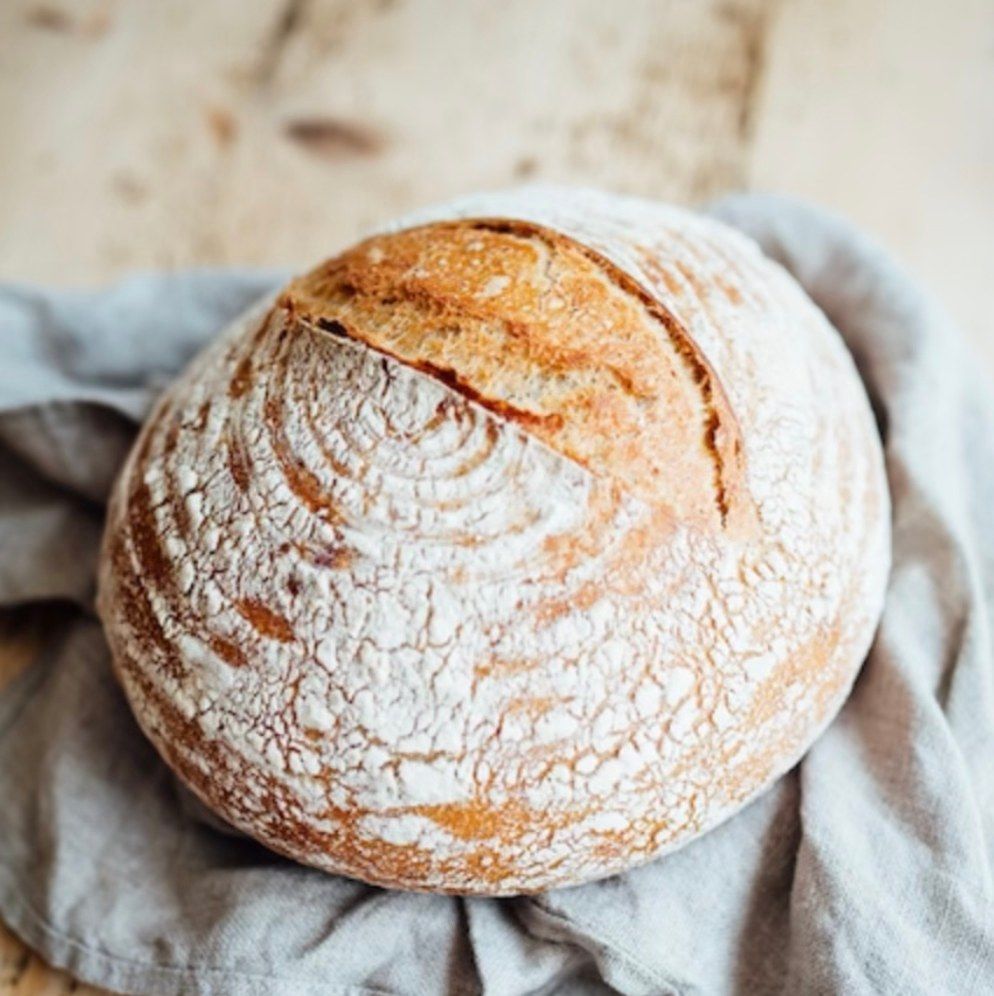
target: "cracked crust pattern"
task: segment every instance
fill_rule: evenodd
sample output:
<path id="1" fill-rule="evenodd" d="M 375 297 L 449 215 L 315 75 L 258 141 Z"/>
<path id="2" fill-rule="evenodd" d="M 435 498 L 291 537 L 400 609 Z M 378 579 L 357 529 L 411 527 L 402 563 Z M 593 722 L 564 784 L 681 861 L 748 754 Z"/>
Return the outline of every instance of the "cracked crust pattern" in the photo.
<path id="1" fill-rule="evenodd" d="M 742 237 L 708 220 L 642 201 L 584 192 L 539 190 L 476 197 L 411 218 L 324 264 L 227 330 L 161 399 L 122 472 L 109 513 L 98 600 L 119 675 L 142 728 L 191 789 L 235 826 L 302 862 L 386 886 L 477 894 L 518 894 L 603 877 L 678 847 L 735 811 L 795 762 L 842 702 L 873 636 L 888 568 L 888 502 L 879 443 L 863 389 L 839 337 L 789 277 Z"/>

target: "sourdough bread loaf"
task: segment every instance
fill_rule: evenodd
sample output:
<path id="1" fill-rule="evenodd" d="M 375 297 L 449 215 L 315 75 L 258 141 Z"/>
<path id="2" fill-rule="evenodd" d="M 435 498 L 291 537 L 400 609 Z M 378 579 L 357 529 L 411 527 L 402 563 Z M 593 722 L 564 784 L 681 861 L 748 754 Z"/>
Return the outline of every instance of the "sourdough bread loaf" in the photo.
<path id="1" fill-rule="evenodd" d="M 216 813 L 272 848 L 307 864 L 385 886 L 473 894 L 516 894 L 599 878 L 661 855 L 716 825 L 792 766 L 840 706 L 867 651 L 881 608 L 889 557 L 889 507 L 878 434 L 860 380 L 838 335 L 790 277 L 741 235 L 702 217 L 637 199 L 545 188 L 469 198 L 413 217 L 326 262 L 235 323 L 166 391 L 139 437 L 112 496 L 98 597 L 117 672 L 142 728 L 183 781 Z"/>

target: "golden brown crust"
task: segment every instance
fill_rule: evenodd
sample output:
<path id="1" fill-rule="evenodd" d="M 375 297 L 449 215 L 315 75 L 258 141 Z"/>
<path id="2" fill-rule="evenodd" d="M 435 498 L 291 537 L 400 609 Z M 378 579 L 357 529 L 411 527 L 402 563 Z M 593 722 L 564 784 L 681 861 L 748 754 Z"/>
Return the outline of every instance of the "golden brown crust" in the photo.
<path id="1" fill-rule="evenodd" d="M 274 305 L 245 317 L 193 364 L 151 414 L 110 503 L 99 603 L 120 679 L 145 732 L 185 782 L 228 821 L 295 859 L 386 886 L 488 895 L 527 892 L 606 875 L 677 847 L 739 807 L 793 761 L 837 708 L 872 635 L 887 567 L 887 499 L 873 424 L 850 362 L 825 321 L 788 279 L 742 239 L 698 219 L 641 202 L 570 196 L 552 204 L 484 197 L 485 220 L 443 220 L 369 240 L 291 284 Z"/>
<path id="2" fill-rule="evenodd" d="M 534 223 L 491 218 L 436 223 L 371 238 L 293 282 L 279 301 L 301 321 L 355 339 L 439 379 L 472 400 L 521 425 L 557 451 L 650 500 L 668 506 L 678 518 L 725 521 L 732 505 L 741 502 L 744 458 L 738 426 L 715 373 L 685 327 L 641 285 L 603 255 L 569 237 Z M 700 481 L 712 479 L 712 489 L 702 489 Z"/>

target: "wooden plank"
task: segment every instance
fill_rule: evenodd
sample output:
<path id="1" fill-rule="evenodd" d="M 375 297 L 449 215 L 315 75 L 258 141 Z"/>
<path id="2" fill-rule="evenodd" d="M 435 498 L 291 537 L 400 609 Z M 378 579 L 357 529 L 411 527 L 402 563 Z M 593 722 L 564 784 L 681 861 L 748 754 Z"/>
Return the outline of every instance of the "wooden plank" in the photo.
<path id="1" fill-rule="evenodd" d="M 809 197 L 845 214 L 882 240 L 933 290 L 965 330 L 989 371 L 994 371 L 994 332 L 987 286 L 994 245 L 994 6 L 989 0 L 832 0 L 786 0 L 770 34 L 762 88 L 756 105 L 756 128 L 749 175 L 751 185 Z"/>
<path id="2" fill-rule="evenodd" d="M 66 973 L 49 968 L 41 959 L 26 948 L 0 923 L 0 992 L 6 996 L 65 996 L 70 993 L 80 996 L 100 996 L 104 991 L 79 983 Z"/>
<path id="3" fill-rule="evenodd" d="M 768 0 L 626 0 L 605 5 L 601 0 L 460 0 L 345 0 L 130 4 L 88 1 L 40 8 L 60 15 L 39 18 L 36 0 L 10 0 L 0 8 L 0 112 L 7 154 L 0 156 L 0 271 L 9 277 L 74 283 L 100 281 L 134 268 L 210 263 L 304 266 L 332 252 L 371 224 L 436 198 L 535 178 L 592 184 L 683 200 L 704 198 L 744 180 L 746 105 L 753 91 Z"/>

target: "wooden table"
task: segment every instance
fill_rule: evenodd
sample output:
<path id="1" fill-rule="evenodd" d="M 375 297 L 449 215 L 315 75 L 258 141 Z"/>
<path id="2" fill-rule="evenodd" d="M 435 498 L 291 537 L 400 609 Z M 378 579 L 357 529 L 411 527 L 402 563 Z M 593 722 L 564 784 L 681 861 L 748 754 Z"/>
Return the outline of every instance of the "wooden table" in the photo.
<path id="1" fill-rule="evenodd" d="M 0 14 L 0 278 L 91 284 L 139 268 L 201 264 L 306 265 L 343 245 L 369 225 L 407 208 L 456 193 L 535 179 L 589 184 L 692 203 L 744 186 L 803 194 L 845 213 L 881 238 L 935 289 L 994 370 L 994 338 L 987 301 L 994 212 L 994 7 L 982 0 L 415 0 L 3 0 Z M 0 996 L 88 991 L 43 964 L 0 927 Z M 0 619 L 0 683 L 30 658 L 40 624 L 37 616 Z"/>

